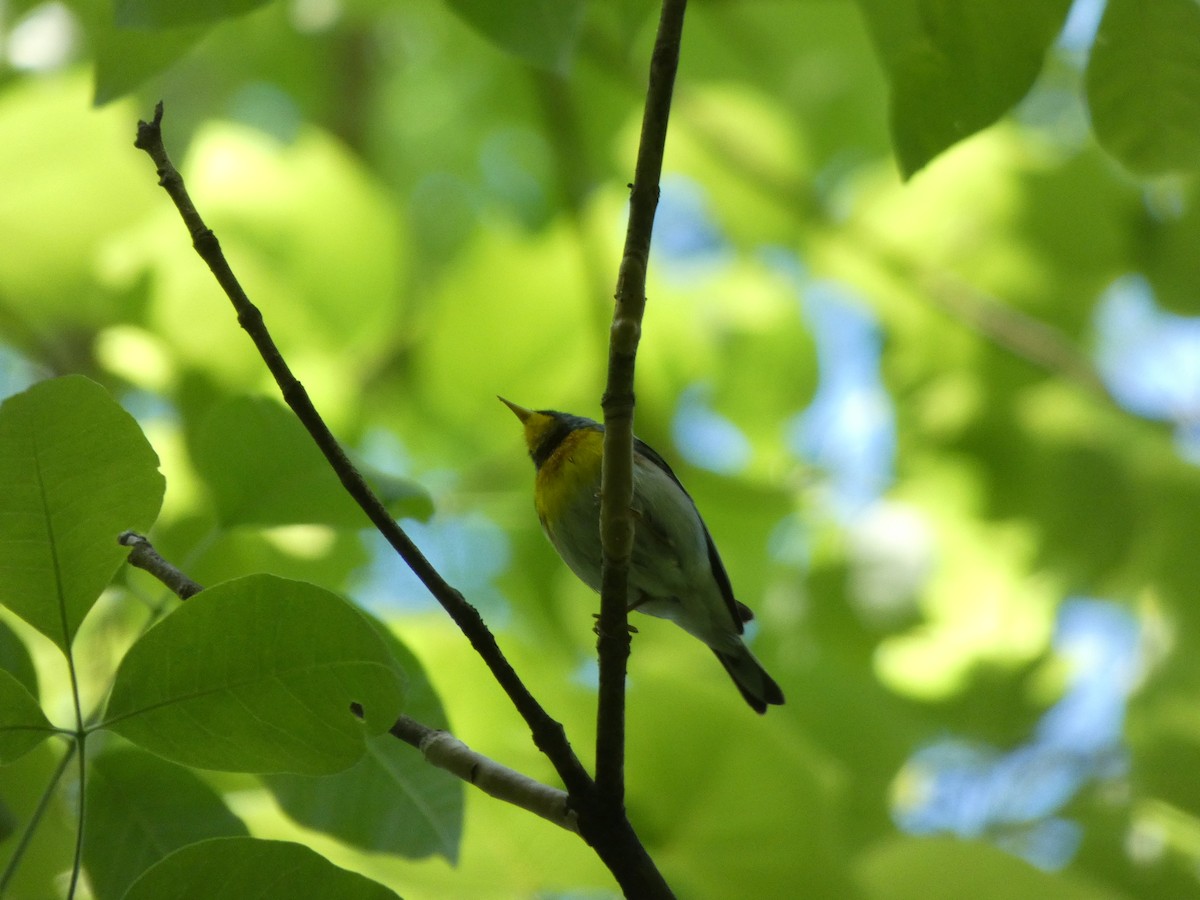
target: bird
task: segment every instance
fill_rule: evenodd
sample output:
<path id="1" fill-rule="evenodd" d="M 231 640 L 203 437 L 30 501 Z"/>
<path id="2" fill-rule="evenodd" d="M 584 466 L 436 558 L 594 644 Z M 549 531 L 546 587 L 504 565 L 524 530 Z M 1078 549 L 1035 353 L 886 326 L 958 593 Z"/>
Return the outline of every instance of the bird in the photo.
<path id="1" fill-rule="evenodd" d="M 694 502 L 665 460 L 645 442 L 634 438 L 632 511 L 636 530 L 629 570 L 629 609 L 672 621 L 711 648 L 749 705 L 761 715 L 771 705 L 783 705 L 783 692 L 748 648 L 743 638 L 744 624 L 754 617 L 750 609 L 734 597 L 730 580 L 712 538 Z M 543 530 L 561 558 L 580 580 L 599 593 L 601 584 L 600 491 L 604 425 L 592 419 L 548 409 L 532 410 L 498 397 L 522 422 L 526 446 L 536 468 L 534 504 Z"/>

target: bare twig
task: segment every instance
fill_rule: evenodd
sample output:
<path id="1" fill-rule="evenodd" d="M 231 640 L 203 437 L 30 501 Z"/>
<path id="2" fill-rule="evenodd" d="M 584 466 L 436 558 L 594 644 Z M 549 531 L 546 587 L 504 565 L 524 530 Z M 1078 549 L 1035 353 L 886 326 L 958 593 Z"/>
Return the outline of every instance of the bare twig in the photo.
<path id="1" fill-rule="evenodd" d="M 130 564 L 151 574 L 181 600 L 186 600 L 203 590 L 201 585 L 192 580 L 181 571 L 161 557 L 147 538 L 133 531 L 125 531 L 118 536 L 118 543 L 131 548 L 128 558 Z"/>
<path id="2" fill-rule="evenodd" d="M 444 730 L 434 729 L 406 716 L 401 716 L 389 731 L 392 735 L 420 750 L 427 762 L 450 773 L 496 798 L 529 811 L 569 831 L 579 832 L 578 816 L 571 807 L 567 793 L 543 784 L 472 750 L 463 742 Z"/>
<path id="3" fill-rule="evenodd" d="M 646 274 L 671 104 L 687 0 L 664 0 L 650 68 L 648 89 L 631 197 L 626 240 L 617 283 L 610 341 L 607 384 L 602 402 L 605 426 L 601 498 L 601 534 L 603 550 L 601 609 L 598 626 L 599 682 L 596 779 L 600 801 L 615 814 L 624 804 L 625 680 L 631 637 L 627 626 L 628 572 L 634 537 L 632 456 L 633 450 L 634 371 L 644 309 Z"/>

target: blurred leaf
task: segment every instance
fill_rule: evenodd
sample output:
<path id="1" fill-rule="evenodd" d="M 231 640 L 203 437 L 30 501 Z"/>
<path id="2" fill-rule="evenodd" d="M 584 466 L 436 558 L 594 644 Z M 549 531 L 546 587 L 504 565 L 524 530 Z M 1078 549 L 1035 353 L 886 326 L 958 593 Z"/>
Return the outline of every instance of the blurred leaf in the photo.
<path id="1" fill-rule="evenodd" d="M 29 752 L 54 731 L 52 724 L 47 720 L 37 701 L 19 681 L 6 671 L 0 669 L 0 765 L 7 765 Z"/>
<path id="2" fill-rule="evenodd" d="M 407 264 L 406 235 L 394 195 L 332 134 L 306 127 L 284 140 L 262 130 L 227 122 L 210 122 L 195 135 L 180 171 L 245 290 L 259 307 L 274 338 L 308 388 L 318 408 L 347 407 L 360 391 L 379 355 L 390 351 L 397 338 L 397 323 L 405 305 L 397 300 Z M 210 271 L 199 265 L 177 214 L 159 205 L 164 215 L 127 234 L 121 246 L 131 269 L 151 273 L 149 321 L 177 355 L 196 368 L 244 391 L 262 371 L 262 362 L 247 342 Z M 257 121 L 285 100 L 272 95 L 262 101 L 266 111 L 252 113 Z"/>
<path id="3" fill-rule="evenodd" d="M 1087 69 L 1087 94 L 1093 127 L 1099 142 L 1133 172 L 1150 175 L 1173 171 L 1194 171 L 1200 168 L 1200 5 L 1193 0 L 1157 0 L 1149 4 L 1133 0 L 1108 0 Z"/>
<path id="4" fill-rule="evenodd" d="M 116 25 L 121 28 L 138 29 L 168 29 L 174 27 L 214 22 L 241 15 L 266 4 L 272 0 L 190 0 L 186 3 L 179 3 L 172 0 L 114 0 L 114 13 Z"/>
<path id="5" fill-rule="evenodd" d="M 171 854 L 145 872 L 131 887 L 123 900 L 244 900 L 249 897 L 284 897 L 295 900 L 398 900 L 394 892 L 360 875 L 338 868 L 310 849 L 298 844 L 241 837 L 211 839 L 189 845 Z"/>
<path id="6" fill-rule="evenodd" d="M 97 111 L 90 107 L 91 87 L 85 74 L 73 72 L 55 77 L 7 81 L 0 93 L 0 171 L 21 173 L 7 180 L 0 206 L 0 234 L 4 235 L 5 252 L 0 255 L 0 308 L 4 313 L 4 340 L 34 350 L 43 361 L 49 352 L 57 368 L 83 366 L 87 355 L 73 356 L 73 344 L 58 330 L 67 328 L 78 338 L 79 333 L 114 320 L 122 309 L 97 282 L 98 257 L 104 243 L 164 201 L 148 160 L 131 147 L 136 119 L 118 103 Z"/>
<path id="7" fill-rule="evenodd" d="M 894 145 L 902 175 L 909 177 L 950 146 L 995 122 L 1028 92 L 1042 68 L 1043 56 L 1064 22 L 1071 0 L 859 0 L 891 84 L 890 118 Z"/>
<path id="8" fill-rule="evenodd" d="M 306 430 L 291 412 L 272 400 L 259 397 L 238 397 L 214 409 L 197 428 L 192 444 L 196 465 L 211 490 L 219 519 L 225 526 L 252 525 L 325 524 L 338 527 L 365 528 L 370 522 L 346 491 Z M 373 475 L 372 484 L 395 517 L 427 518 L 433 509 L 430 498 L 419 485 L 394 477 Z"/>
<path id="9" fill-rule="evenodd" d="M 10 837 L 14 834 L 19 824 L 14 813 L 7 804 L 0 800 L 0 844 L 2 844 Z"/>
<path id="10" fill-rule="evenodd" d="M 602 347 L 589 327 L 590 297 L 584 271 L 569 249 L 574 240 L 567 226 L 558 224 L 542 233 L 527 236 L 505 225 L 480 234 L 475 244 L 459 258 L 439 287 L 436 306 L 430 313 L 426 334 L 417 354 L 417 375 L 433 415 L 423 412 L 403 433 L 414 441 L 438 441 L 452 424 L 474 438 L 481 429 L 510 448 L 519 432 L 515 418 L 494 399 L 498 393 L 524 405 L 537 408 L 568 408 L 590 378 Z M 520 297 L 538 312 L 535 320 L 513 315 L 513 298 Z M 480 421 L 493 423 L 491 428 L 480 429 Z M 454 440 L 460 454 L 464 442 Z"/>
<path id="11" fill-rule="evenodd" d="M 350 575 L 368 563 L 369 558 L 360 532 L 319 526 L 284 526 L 278 529 L 221 529 L 210 513 L 206 515 L 195 514 L 183 519 L 155 525 L 155 547 L 168 559 L 186 559 L 200 545 L 205 551 L 195 562 L 188 565 L 188 574 L 202 585 L 214 585 L 237 577 L 265 572 L 286 572 L 293 580 L 309 582 L 337 591 Z"/>
<path id="12" fill-rule="evenodd" d="M 855 897 L 833 838 L 842 829 L 833 767 L 790 721 L 787 707 L 774 709 L 762 720 L 750 714 L 726 675 L 702 645 L 674 629 L 647 624 L 639 617 L 640 633 L 635 639 L 628 726 L 629 744 L 630 811 L 659 865 L 672 874 L 672 886 L 680 896 L 745 897 L 744 886 L 753 882 L 765 896 Z M 677 740 L 687 740 L 695 751 L 680 755 Z M 786 777 L 763 779 L 762 771 L 787 772 Z M 741 807 L 753 811 L 747 816 L 731 816 L 730 810 Z M 660 803 L 663 795 L 677 798 L 673 804 Z M 780 840 L 786 840 L 789 852 L 779 853 Z"/>
<path id="13" fill-rule="evenodd" d="M 559 73 L 568 71 L 578 42 L 586 8 L 584 0 L 511 0 L 498 4 L 492 0 L 447 0 L 449 6 L 467 22 L 500 48 L 538 67 Z"/>
<path id="14" fill-rule="evenodd" d="M 1083 878 L 1066 873 L 1048 873 L 984 843 L 939 838 L 895 838 L 881 843 L 864 854 L 858 867 L 859 879 L 873 900 L 958 900 L 969 895 L 976 900 L 1009 900 L 1018 896 L 1024 900 L 1118 900 L 1124 895 Z"/>
<path id="15" fill-rule="evenodd" d="M 181 28 L 166 28 L 150 31 L 113 27 L 106 21 L 94 35 L 95 45 L 95 71 L 94 102 L 97 106 L 109 103 L 133 91 L 148 79 L 174 64 L 207 35 L 208 29 L 199 27 Z M 191 8 L 192 4 L 168 4 L 173 9 L 186 10 Z"/>
<path id="16" fill-rule="evenodd" d="M 264 780 L 285 813 L 302 825 L 331 835 L 365 851 L 397 854 L 410 858 L 421 858 L 437 852 L 452 863 L 456 862 L 462 834 L 465 786 L 461 780 L 425 762 L 421 752 L 387 733 L 369 739 L 365 757 L 346 771 L 318 778 L 292 775 L 267 775 Z M 382 623 L 372 620 L 406 677 L 405 714 L 430 727 L 444 729 L 449 727 L 444 709 L 416 658 Z"/>
<path id="17" fill-rule="evenodd" d="M 10 674 L 36 699 L 39 695 L 39 690 L 37 673 L 28 649 L 8 624 L 0 619 L 0 669 Z"/>
<path id="18" fill-rule="evenodd" d="M 386 648 L 365 617 L 338 596 L 312 585 L 260 574 L 222 584 L 196 595 L 143 636 L 126 654 L 116 675 L 104 725 L 157 755 L 182 764 L 225 771 L 326 773 L 342 771 L 363 756 L 365 739 L 388 730 L 400 709 L 402 693 Z M 365 723 L 351 714 L 350 703 L 359 703 L 365 711 Z"/>
<path id="19" fill-rule="evenodd" d="M 97 900 L 118 900 L 141 873 L 174 850 L 206 838 L 247 835 L 246 827 L 225 805 L 220 795 L 191 771 L 129 746 L 104 751 L 89 760 L 87 783 L 87 809 L 88 823 L 82 855 L 91 888 Z"/>
<path id="20" fill-rule="evenodd" d="M 158 513 L 165 486 L 155 454 L 135 421 L 98 384 L 77 375 L 40 383 L 6 401 L 0 409 L 0 496 L 4 497 L 4 515 L 0 517 L 0 600 L 67 652 L 81 621 L 127 555 L 115 540 L 124 529 L 147 531 Z"/>
<path id="21" fill-rule="evenodd" d="M 1195 290 L 1195 285 L 1200 284 L 1200 256 L 1194 252 L 1196 246 L 1200 246 L 1200 204 L 1193 202 L 1179 216 L 1170 218 L 1148 215 L 1145 227 L 1150 230 L 1151 238 L 1144 241 L 1141 248 L 1144 252 L 1138 261 L 1149 282 L 1155 286 L 1158 301 L 1165 310 L 1187 316 L 1197 316 L 1200 312 L 1200 291 Z"/>

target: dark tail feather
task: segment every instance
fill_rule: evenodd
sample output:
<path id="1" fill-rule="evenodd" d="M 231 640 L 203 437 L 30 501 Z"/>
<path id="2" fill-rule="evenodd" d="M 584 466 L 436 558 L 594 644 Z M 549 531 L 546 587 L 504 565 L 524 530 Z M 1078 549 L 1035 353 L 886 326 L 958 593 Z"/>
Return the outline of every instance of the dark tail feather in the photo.
<path id="1" fill-rule="evenodd" d="M 742 646 L 734 652 L 713 651 L 718 659 L 732 678 L 745 700 L 757 713 L 762 714 L 766 712 L 768 705 L 783 705 L 784 697 L 780 688 L 746 647 Z"/>

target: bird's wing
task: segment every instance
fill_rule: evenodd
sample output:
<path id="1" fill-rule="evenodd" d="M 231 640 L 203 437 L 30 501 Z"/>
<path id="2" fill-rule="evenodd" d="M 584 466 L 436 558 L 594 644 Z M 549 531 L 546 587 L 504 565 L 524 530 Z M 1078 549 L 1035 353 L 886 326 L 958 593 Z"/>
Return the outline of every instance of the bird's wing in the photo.
<path id="1" fill-rule="evenodd" d="M 698 510 L 696 511 L 706 542 L 712 575 L 724 600 L 739 634 L 743 633 L 744 629 L 743 623 L 753 617 L 749 609 L 735 599 L 731 583 L 713 540 Z M 655 463 L 673 481 L 695 509 L 695 503 L 666 461 L 648 445 L 635 437 L 635 450 Z"/>

